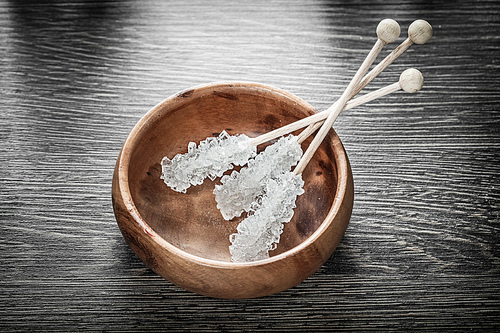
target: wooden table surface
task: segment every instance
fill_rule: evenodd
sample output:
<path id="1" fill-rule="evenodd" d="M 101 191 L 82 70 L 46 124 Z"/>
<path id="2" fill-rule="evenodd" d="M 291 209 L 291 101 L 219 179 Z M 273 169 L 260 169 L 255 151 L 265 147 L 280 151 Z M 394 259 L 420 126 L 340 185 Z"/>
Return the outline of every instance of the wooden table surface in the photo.
<path id="1" fill-rule="evenodd" d="M 499 191 L 500 151 L 500 5 L 494 1 L 270 1 L 105 1 L 4 1 L 0 1 L 0 331 L 9 331 L 261 331 L 310 332 L 331 331 L 500 331 L 500 198 Z M 390 17 L 401 23 L 403 42 L 409 24 L 420 17 L 434 25 L 434 38 L 427 44 L 414 46 L 369 86 L 368 91 L 396 81 L 403 69 L 416 66 L 425 76 L 425 87 L 418 94 L 397 93 L 342 114 L 335 126 L 350 157 L 355 183 L 355 203 L 350 225 L 337 251 L 318 271 L 296 287 L 268 297 L 238 301 L 214 299 L 187 292 L 156 275 L 139 260 L 124 241 L 114 219 L 110 193 L 114 163 L 123 142 L 135 123 L 155 104 L 174 93 L 199 84 L 223 80 L 259 82 L 285 89 L 323 110 L 339 97 L 374 42 L 377 22 Z M 383 50 L 380 59 L 396 46 L 391 44 Z"/>

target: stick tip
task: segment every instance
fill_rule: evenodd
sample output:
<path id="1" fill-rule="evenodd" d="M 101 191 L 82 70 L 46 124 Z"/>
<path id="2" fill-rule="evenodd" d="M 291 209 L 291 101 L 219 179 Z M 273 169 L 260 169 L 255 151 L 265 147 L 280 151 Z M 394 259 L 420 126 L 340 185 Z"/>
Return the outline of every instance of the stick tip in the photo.
<path id="1" fill-rule="evenodd" d="M 400 26 L 395 20 L 389 19 L 383 19 L 378 25 L 376 31 L 378 38 L 387 44 L 396 41 L 399 36 L 401 31 Z"/>
<path id="2" fill-rule="evenodd" d="M 409 26 L 408 31 L 408 36 L 411 41 L 416 44 L 423 44 L 430 40 L 433 34 L 433 30 L 431 25 L 427 21 L 423 20 L 416 20 Z"/>
<path id="3" fill-rule="evenodd" d="M 400 76 L 399 82 L 401 89 L 409 93 L 413 93 L 418 91 L 422 88 L 424 81 L 422 73 L 418 70 L 414 68 L 411 68 L 404 71 Z"/>

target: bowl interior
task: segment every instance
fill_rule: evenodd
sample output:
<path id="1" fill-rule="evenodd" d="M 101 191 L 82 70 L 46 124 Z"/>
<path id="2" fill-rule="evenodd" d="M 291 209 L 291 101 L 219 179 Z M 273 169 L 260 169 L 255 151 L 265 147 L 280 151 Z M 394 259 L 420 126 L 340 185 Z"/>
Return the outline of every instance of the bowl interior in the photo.
<path id="1" fill-rule="evenodd" d="M 191 187 L 185 194 L 172 191 L 160 178 L 162 157 L 166 156 L 170 158 L 179 153 L 186 153 L 189 141 L 199 142 L 210 136 L 216 136 L 224 130 L 231 134 L 242 133 L 254 137 L 312 114 L 316 111 L 307 103 L 290 94 L 274 88 L 253 84 L 219 84 L 193 89 L 166 100 L 154 108 L 145 118 L 130 144 L 131 152 L 128 171 L 129 188 L 134 203 L 143 220 L 157 233 L 168 242 L 182 250 L 203 258 L 230 262 L 229 238 L 245 215 L 230 221 L 224 220 L 217 208 L 213 192 L 214 186 L 220 179 L 213 181 L 206 179 L 202 185 Z M 305 182 L 305 193 L 298 198 L 293 220 L 286 224 L 277 249 L 271 252 L 271 256 L 290 250 L 308 238 L 324 221 L 333 203 L 337 185 L 337 167 L 332 145 L 339 140 L 332 130 L 302 175 Z M 303 149 L 307 148 L 309 140 L 303 143 Z M 266 146 L 261 145 L 259 151 Z"/>

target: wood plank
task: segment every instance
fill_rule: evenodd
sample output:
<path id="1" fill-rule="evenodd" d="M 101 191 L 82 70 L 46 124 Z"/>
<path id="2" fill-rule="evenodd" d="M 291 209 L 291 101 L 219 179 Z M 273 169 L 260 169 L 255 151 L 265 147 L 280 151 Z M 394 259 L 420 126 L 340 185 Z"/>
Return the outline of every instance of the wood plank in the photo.
<path id="1" fill-rule="evenodd" d="M 231 4 L 217 1 L 136 1 L 0 2 L 0 259 L 0 330 L 5 331 L 262 331 L 313 332 L 332 331 L 498 331 L 500 327 L 499 191 L 500 91 L 499 51 L 500 7 L 496 2 L 480 1 L 433 2 L 257 1 Z M 402 25 L 401 42 L 411 21 L 422 18 L 433 24 L 434 38 L 427 44 L 413 47 L 367 87 L 367 92 L 393 82 L 404 69 L 415 66 L 425 75 L 424 89 L 415 95 L 395 94 L 342 114 L 335 125 L 352 162 L 355 186 L 355 203 L 350 225 L 338 249 L 319 271 L 293 289 L 269 297 L 238 301 L 212 299 L 184 291 L 145 268 L 125 243 L 114 220 L 110 197 L 113 166 L 124 139 L 141 116 L 162 99 L 194 85 L 223 80 L 253 81 L 277 86 L 303 98 L 318 109 L 327 109 L 341 94 L 376 39 L 374 30 L 379 20 L 392 17 Z M 379 60 L 391 51 L 389 46 L 379 55 Z"/>

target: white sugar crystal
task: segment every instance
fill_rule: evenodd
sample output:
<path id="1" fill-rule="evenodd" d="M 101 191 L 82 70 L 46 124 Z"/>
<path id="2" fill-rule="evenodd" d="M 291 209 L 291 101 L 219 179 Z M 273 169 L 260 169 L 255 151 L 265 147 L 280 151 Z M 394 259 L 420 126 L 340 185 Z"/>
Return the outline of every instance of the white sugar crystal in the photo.
<path id="1" fill-rule="evenodd" d="M 246 164 L 248 160 L 256 155 L 256 147 L 250 143 L 250 138 L 245 135 L 238 135 L 232 136 L 224 131 L 217 137 L 210 137 L 200 142 L 198 146 L 193 142 L 189 142 L 187 154 L 178 154 L 171 159 L 164 157 L 161 163 L 162 167 L 162 174 L 160 178 L 170 187 L 176 191 L 185 193 L 188 188 L 192 185 L 199 185 L 203 183 L 204 179 L 208 177 L 212 180 L 221 176 L 226 171 L 233 168 L 236 165 L 242 165 Z"/>
<path id="2" fill-rule="evenodd" d="M 265 189 L 265 193 L 260 200 L 253 203 L 255 210 L 250 212 L 248 217 L 243 220 L 237 227 L 237 233 L 230 235 L 231 244 L 229 247 L 233 262 L 244 262 L 265 259 L 269 257 L 269 251 L 275 249 L 280 238 L 283 228 L 283 224 L 289 222 L 293 216 L 294 212 L 296 198 L 304 192 L 303 187 L 304 183 L 300 175 L 296 175 L 291 172 L 286 172 L 273 179 L 269 179 Z"/>
<path id="3" fill-rule="evenodd" d="M 302 156 L 302 149 L 295 136 L 289 135 L 289 136 L 280 138 L 277 142 L 269 146 L 262 152 L 258 154 L 255 158 L 248 161 L 248 166 L 241 169 L 240 172 L 234 170 L 230 175 L 226 175 L 221 178 L 221 185 L 216 185 L 214 191 L 217 205 L 226 221 L 239 216 L 245 211 L 249 211 L 253 202 L 264 193 L 267 181 L 271 178 L 275 178 L 279 175 L 290 171 L 292 166 L 296 165 Z"/>

